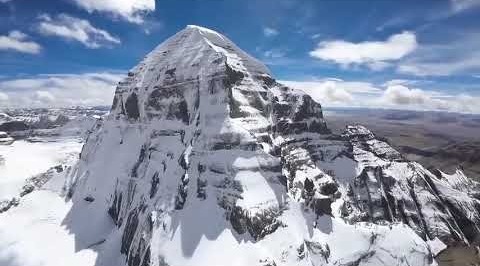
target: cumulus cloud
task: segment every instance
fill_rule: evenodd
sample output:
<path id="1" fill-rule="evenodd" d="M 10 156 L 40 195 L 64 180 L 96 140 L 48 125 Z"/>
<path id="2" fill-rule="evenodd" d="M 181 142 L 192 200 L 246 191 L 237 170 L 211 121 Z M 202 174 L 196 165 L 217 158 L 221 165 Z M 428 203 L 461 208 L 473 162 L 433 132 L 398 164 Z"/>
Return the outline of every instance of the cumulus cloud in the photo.
<path id="1" fill-rule="evenodd" d="M 0 81 L 0 107 L 52 107 L 83 106 L 110 105 L 112 101 L 115 87 L 115 85 L 124 75 L 116 73 L 88 73 L 86 74 L 69 74 L 47 75 L 40 75 L 27 78 L 6 80 Z M 2 98 L 7 99 L 2 102 Z"/>
<path id="2" fill-rule="evenodd" d="M 275 36 L 279 34 L 279 31 L 273 28 L 268 27 L 264 27 L 263 30 L 264 35 L 267 37 L 271 37 Z"/>
<path id="3" fill-rule="evenodd" d="M 19 52 L 23 53 L 34 54 L 38 54 L 41 50 L 41 46 L 37 43 L 32 41 L 28 41 L 28 35 L 25 34 L 19 31 L 14 30 L 10 32 L 7 36 L 0 35 L 0 50 L 6 50 Z"/>
<path id="4" fill-rule="evenodd" d="M 55 96 L 53 96 L 53 94 L 48 91 L 36 91 L 35 94 L 35 98 L 40 102 L 42 102 L 51 103 L 55 101 Z"/>
<path id="5" fill-rule="evenodd" d="M 109 45 L 122 43 L 119 39 L 113 36 L 105 30 L 99 29 L 91 25 L 89 21 L 73 17 L 65 14 L 61 14 L 53 18 L 45 14 L 39 17 L 40 21 L 38 28 L 39 32 L 40 33 L 47 36 L 55 36 L 70 40 L 77 41 L 89 48 L 98 48 Z"/>
<path id="6" fill-rule="evenodd" d="M 465 94 L 459 95 L 443 93 L 433 90 L 426 90 L 414 87 L 418 83 L 414 80 L 393 80 L 377 85 L 368 82 L 354 81 L 347 81 L 329 78 L 320 80 L 308 81 L 279 81 L 287 86 L 301 90 L 305 92 L 318 102 L 327 107 L 352 107 L 385 108 L 415 110 L 425 111 L 425 110 L 458 112 L 469 113 L 480 113 L 480 96 L 474 96 Z"/>
<path id="7" fill-rule="evenodd" d="M 77 5 L 91 13 L 96 11 L 99 12 L 104 12 L 112 14 L 117 17 L 124 19 L 130 22 L 138 24 L 144 22 L 144 15 L 155 10 L 155 0 L 88 0 L 74 0 Z"/>
<path id="8" fill-rule="evenodd" d="M 389 66 L 391 61 L 399 60 L 414 51 L 417 47 L 416 34 L 406 31 L 402 33 L 393 35 L 385 41 L 371 41 L 355 43 L 342 40 L 324 41 L 320 42 L 315 50 L 310 52 L 310 56 L 323 60 L 330 61 L 346 67 L 353 65 L 365 65 L 374 70 L 379 70 Z"/>
<path id="9" fill-rule="evenodd" d="M 470 113 L 480 113 L 480 108 L 477 103 L 480 102 L 480 98 L 465 94 L 460 95 L 446 94 L 435 91 L 429 91 L 416 88 L 411 88 L 401 85 L 394 85 L 386 88 L 382 96 L 378 101 L 378 105 L 385 107 L 392 107 L 402 109 L 427 110 L 435 110 Z"/>
<path id="10" fill-rule="evenodd" d="M 392 104 L 401 105 L 423 104 L 427 102 L 430 98 L 426 92 L 422 90 L 418 89 L 411 89 L 405 86 L 401 85 L 393 85 L 388 87 L 385 91 L 383 95 L 383 99 L 388 103 Z"/>
<path id="11" fill-rule="evenodd" d="M 301 90 L 307 93 L 315 100 L 327 106 L 350 106 L 355 103 L 356 98 L 368 95 L 377 94 L 381 93 L 381 89 L 377 88 L 372 83 L 364 82 L 346 81 L 339 79 L 334 79 L 330 78 L 328 79 L 324 79 L 312 81 L 281 81 L 279 82 L 293 88 Z"/>

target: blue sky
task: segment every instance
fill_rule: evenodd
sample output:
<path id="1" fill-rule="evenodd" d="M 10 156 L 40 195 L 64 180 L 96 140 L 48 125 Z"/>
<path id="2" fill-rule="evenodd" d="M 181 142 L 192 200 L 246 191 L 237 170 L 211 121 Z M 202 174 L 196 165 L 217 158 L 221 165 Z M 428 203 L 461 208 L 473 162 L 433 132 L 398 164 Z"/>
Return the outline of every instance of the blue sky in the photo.
<path id="1" fill-rule="evenodd" d="M 53 0 L 45 1 L 23 0 L 0 0 L 0 107 L 36 106 L 95 105 L 110 103 L 114 84 L 148 52 L 164 40 L 189 24 L 201 25 L 222 32 L 244 50 L 265 62 L 278 80 L 307 92 L 327 106 L 353 106 L 429 110 L 439 110 L 480 113 L 480 21 L 480 0 L 376 0 L 372 1 L 350 0 L 244 0 L 240 1 L 228 0 Z"/>

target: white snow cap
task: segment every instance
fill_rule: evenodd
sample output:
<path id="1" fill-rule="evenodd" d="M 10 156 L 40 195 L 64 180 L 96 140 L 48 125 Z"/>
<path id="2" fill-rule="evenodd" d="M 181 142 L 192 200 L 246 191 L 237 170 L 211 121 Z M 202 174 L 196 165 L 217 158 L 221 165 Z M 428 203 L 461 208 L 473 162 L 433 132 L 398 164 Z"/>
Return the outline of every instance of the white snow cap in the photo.
<path id="1" fill-rule="evenodd" d="M 237 46 L 229 39 L 225 36 L 213 30 L 203 27 L 195 25 L 188 25 L 182 32 L 192 32 L 192 31 L 200 33 L 203 38 L 203 40 L 207 42 L 217 53 L 221 53 L 227 57 L 227 62 L 231 67 L 236 68 L 242 65 L 245 67 L 247 72 L 261 74 L 266 74 L 271 75 L 269 70 L 263 63 L 249 55 Z"/>
<path id="2" fill-rule="evenodd" d="M 184 29 L 190 29 L 197 30 L 212 34 L 215 34 L 223 38 L 223 36 L 217 32 L 213 30 L 200 26 L 196 25 L 186 25 L 188 26 Z"/>
<path id="3" fill-rule="evenodd" d="M 199 26 L 193 25 L 188 25 L 187 27 L 174 35 L 158 46 L 149 54 L 144 62 L 150 66 L 151 64 L 164 66 L 167 65 L 172 68 L 176 67 L 178 71 L 191 77 L 189 71 L 204 67 L 208 68 L 212 67 L 212 60 L 219 57 L 224 57 L 228 65 L 235 70 L 254 75 L 271 75 L 269 70 L 265 65 L 242 50 L 226 37 L 216 31 Z M 177 76 L 182 73 L 177 72 Z"/>

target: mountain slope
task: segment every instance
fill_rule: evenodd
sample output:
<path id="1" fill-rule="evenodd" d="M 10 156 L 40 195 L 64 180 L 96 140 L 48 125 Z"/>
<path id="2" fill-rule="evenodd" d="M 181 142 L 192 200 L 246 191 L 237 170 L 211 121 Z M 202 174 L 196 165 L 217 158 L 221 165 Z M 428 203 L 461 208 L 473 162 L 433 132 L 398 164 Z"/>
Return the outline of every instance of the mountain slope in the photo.
<path id="1" fill-rule="evenodd" d="M 321 106 L 304 93 L 286 87 L 276 82 L 265 66 L 242 51 L 223 35 L 197 26 L 188 26 L 156 48 L 118 84 L 109 118 L 97 125 L 84 146 L 79 163 L 68 181 L 73 204 L 64 222 L 65 226 L 75 235 L 76 249 L 94 248 L 98 253 L 96 265 L 289 265 L 436 265 L 433 256 L 446 244 L 472 241 L 478 234 L 478 201 L 475 197 L 478 186 L 459 171 L 451 176 L 440 173 L 432 174 L 417 163 L 407 161 L 386 143 L 361 126 L 351 126 L 340 136 L 332 134 L 324 121 Z"/>

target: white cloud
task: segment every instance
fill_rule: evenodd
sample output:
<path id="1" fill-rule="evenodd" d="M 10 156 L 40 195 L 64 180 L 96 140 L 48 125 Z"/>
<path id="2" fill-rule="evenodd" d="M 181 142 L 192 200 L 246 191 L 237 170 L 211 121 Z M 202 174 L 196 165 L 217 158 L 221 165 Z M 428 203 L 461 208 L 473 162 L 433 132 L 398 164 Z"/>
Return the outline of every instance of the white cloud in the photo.
<path id="1" fill-rule="evenodd" d="M 143 18 L 146 13 L 151 12 L 155 10 L 155 0 L 74 0 L 76 4 L 91 13 L 95 11 L 101 12 L 105 12 L 109 13 L 133 23 L 141 23 L 145 20 Z"/>
<path id="2" fill-rule="evenodd" d="M 19 52 L 24 53 L 34 54 L 38 54 L 41 50 L 41 46 L 37 43 L 32 41 L 28 41 L 28 36 L 22 32 L 14 30 L 10 32 L 7 36 L 0 35 L 0 50 L 7 50 Z"/>
<path id="3" fill-rule="evenodd" d="M 36 91 L 34 95 L 35 99 L 37 99 L 39 102 L 52 103 L 55 101 L 55 96 L 53 96 L 53 94 L 48 91 Z"/>
<path id="4" fill-rule="evenodd" d="M 404 105 L 423 104 L 429 100 L 430 100 L 430 96 L 424 91 L 419 89 L 411 89 L 405 86 L 401 85 L 394 85 L 387 87 L 383 95 L 383 98 L 387 103 L 397 105 Z"/>
<path id="5" fill-rule="evenodd" d="M 476 52 L 471 51 L 470 55 L 466 55 L 451 59 L 447 61 L 442 61 L 442 56 L 449 56 L 446 54 L 438 54 L 437 58 L 432 60 L 425 59 L 421 57 L 417 57 L 404 63 L 399 66 L 397 70 L 401 73 L 410 74 L 418 76 L 447 76 L 457 74 L 464 74 L 470 71 L 475 71 L 480 69 L 480 51 Z M 438 49 L 437 52 L 441 52 Z M 436 50 L 432 50 L 432 52 Z"/>
<path id="6" fill-rule="evenodd" d="M 286 53 L 287 52 L 283 49 L 272 49 L 263 52 L 263 56 L 266 58 L 273 58 L 273 59 L 277 58 L 281 58 L 285 57 Z"/>
<path id="7" fill-rule="evenodd" d="M 327 107 L 356 107 L 379 108 L 388 108 L 425 111 L 426 110 L 447 111 L 469 113 L 480 113 L 480 96 L 474 96 L 465 94 L 459 95 L 442 93 L 434 90 L 425 90 L 418 88 L 410 87 L 420 83 L 413 80 L 392 80 L 380 85 L 376 85 L 368 82 L 352 81 L 347 81 L 329 78 L 328 79 L 309 81 L 278 81 L 288 86 L 301 90 L 307 93 L 315 100 Z"/>
<path id="8" fill-rule="evenodd" d="M 480 7 L 480 1 L 476 0 L 450 0 L 452 9 L 453 12 L 456 13 L 473 8 L 478 7 Z"/>
<path id="9" fill-rule="evenodd" d="M 17 40 L 24 40 L 28 38 L 28 34 L 27 36 L 25 33 L 15 30 L 11 31 L 10 30 L 9 37 L 10 37 Z"/>
<path id="10" fill-rule="evenodd" d="M 112 101 L 115 87 L 115 85 L 123 76 L 122 74 L 112 73 L 88 73 L 86 74 L 70 74 L 48 75 L 42 75 L 26 78 L 0 81 L 0 107 L 23 107 L 27 106 L 34 107 L 47 107 L 84 106 L 110 105 Z M 3 93 L 7 96 L 8 101 L 1 101 Z"/>
<path id="11" fill-rule="evenodd" d="M 353 65 L 365 65 L 374 70 L 379 70 L 389 66 L 389 62 L 401 59 L 412 52 L 417 48 L 417 43 L 415 33 L 405 31 L 403 33 L 392 35 L 385 41 L 371 41 L 356 43 L 348 42 L 343 40 L 323 41 L 319 43 L 316 49 L 310 52 L 310 56 L 323 60 L 331 61 L 346 67 Z"/>
<path id="12" fill-rule="evenodd" d="M 446 94 L 435 91 L 428 91 L 416 88 L 411 88 L 401 85 L 388 86 L 382 96 L 377 102 L 378 105 L 384 107 L 390 107 L 402 109 L 425 110 L 434 110 L 470 113 L 480 113 L 480 106 L 478 106 L 478 102 L 480 102 L 480 97 L 477 97 L 465 94 L 458 95 Z"/>
<path id="13" fill-rule="evenodd" d="M 267 37 L 271 37 L 275 36 L 279 34 L 279 31 L 273 28 L 268 27 L 264 27 L 263 30 L 264 35 Z"/>
<path id="14" fill-rule="evenodd" d="M 394 79 L 387 81 L 381 85 L 383 86 L 381 87 L 388 87 L 397 85 L 412 86 L 421 83 L 425 84 L 426 83 L 430 83 L 432 82 L 428 80 L 424 80 L 418 81 L 420 80 L 401 79 Z"/>
<path id="15" fill-rule="evenodd" d="M 366 64 L 371 70 L 376 71 L 380 71 L 387 68 L 392 66 L 392 64 L 387 62 L 381 61 L 377 61 L 375 62 L 371 62 Z"/>
<path id="16" fill-rule="evenodd" d="M 88 48 L 98 48 L 109 45 L 122 43 L 119 39 L 113 36 L 105 30 L 99 29 L 91 25 L 89 21 L 77 18 L 65 14 L 61 14 L 53 18 L 48 15 L 43 15 L 39 17 L 40 21 L 38 29 L 41 34 L 48 36 L 57 36 L 63 38 L 80 42 Z"/>
<path id="17" fill-rule="evenodd" d="M 453 62 L 428 62 L 414 61 L 403 64 L 398 67 L 398 72 L 408 74 L 419 76 L 448 76 L 454 74 L 458 74 L 471 68 L 479 68 L 480 66 L 479 57 L 472 58 L 467 58 L 464 60 Z"/>
<path id="18" fill-rule="evenodd" d="M 9 97 L 6 93 L 0 92 L 0 102 L 4 101 L 8 101 Z"/>
<path id="19" fill-rule="evenodd" d="M 373 95 L 381 93 L 381 89 L 377 88 L 372 84 L 367 82 L 345 81 L 338 79 L 329 78 L 329 79 L 316 80 L 312 81 L 278 81 L 281 83 L 293 88 L 301 90 L 312 96 L 313 99 L 327 106 L 349 106 L 356 103 L 353 101 L 360 95 Z"/>
<path id="20" fill-rule="evenodd" d="M 399 64 L 397 71 L 401 73 L 410 74 L 418 76 L 445 76 L 461 74 L 476 74 L 480 69 L 480 35 L 475 32 L 471 33 L 467 32 L 450 33 L 443 39 L 448 40 L 441 44 L 422 44 L 414 53 Z"/>

